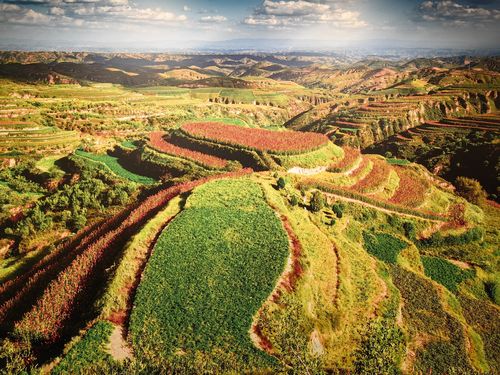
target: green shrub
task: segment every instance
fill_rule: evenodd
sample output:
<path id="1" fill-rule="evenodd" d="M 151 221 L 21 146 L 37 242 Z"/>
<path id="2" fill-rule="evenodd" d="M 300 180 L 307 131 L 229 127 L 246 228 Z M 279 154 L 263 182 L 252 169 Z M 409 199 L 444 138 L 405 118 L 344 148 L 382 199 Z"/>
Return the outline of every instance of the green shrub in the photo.
<path id="1" fill-rule="evenodd" d="M 500 277 L 496 276 L 498 277 L 492 278 L 492 279 L 485 282 L 484 287 L 485 285 L 485 290 L 488 295 L 493 302 L 498 305 L 500 305 Z"/>
<path id="2" fill-rule="evenodd" d="M 463 233 L 458 235 L 450 235 L 445 237 L 439 232 L 434 233 L 431 237 L 424 239 L 420 240 L 416 242 L 417 246 L 424 248 L 429 247 L 449 246 L 462 245 L 468 244 L 472 242 L 478 241 L 482 239 L 484 235 L 484 229 L 477 227 L 475 227 Z"/>
<path id="3" fill-rule="evenodd" d="M 394 264 L 397 262 L 397 258 L 401 250 L 405 249 L 408 245 L 407 243 L 400 239 L 390 235 L 386 233 L 380 233 L 372 234 L 365 231 L 363 234 L 364 244 L 366 251 L 372 255 L 385 262 L 390 264 Z"/>
<path id="4" fill-rule="evenodd" d="M 284 178 L 283 177 L 279 177 L 277 180 L 277 185 L 278 189 L 284 189 L 286 185 L 286 182 Z"/>
<path id="5" fill-rule="evenodd" d="M 298 199 L 297 195 L 293 194 L 290 199 L 290 205 L 293 206 L 297 206 L 299 202 L 299 197 Z"/>
<path id="6" fill-rule="evenodd" d="M 333 203 L 332 209 L 336 216 L 340 219 L 343 217 L 343 208 L 341 204 L 335 203 L 334 205 Z"/>
<path id="7" fill-rule="evenodd" d="M 467 177 L 459 176 L 455 182 L 456 190 L 457 194 L 461 196 L 470 202 L 474 204 L 480 205 L 484 204 L 487 197 L 487 193 L 484 190 L 479 181 Z"/>
<path id="8" fill-rule="evenodd" d="M 403 223 L 403 227 L 405 234 L 405 235 L 408 239 L 413 240 L 416 238 L 416 228 L 413 222 L 405 222 Z"/>

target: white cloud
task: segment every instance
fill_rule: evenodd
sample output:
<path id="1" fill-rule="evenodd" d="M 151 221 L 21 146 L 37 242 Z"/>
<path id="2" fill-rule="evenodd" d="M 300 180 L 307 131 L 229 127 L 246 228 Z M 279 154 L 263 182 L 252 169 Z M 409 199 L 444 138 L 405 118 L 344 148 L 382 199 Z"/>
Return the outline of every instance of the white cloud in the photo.
<path id="1" fill-rule="evenodd" d="M 271 0 L 265 0 L 260 7 L 254 10 L 253 14 L 244 19 L 243 23 L 253 26 L 286 27 L 295 27 L 321 25 L 326 25 L 338 28 L 360 28 L 368 25 L 366 22 L 360 18 L 360 13 L 356 11 L 347 10 L 340 7 L 336 4 L 320 3 L 302 0 L 291 0 L 286 1 L 282 0 L 277 1 Z"/>
<path id="2" fill-rule="evenodd" d="M 65 10 L 63 8 L 57 7 L 51 7 L 49 11 L 49 14 L 57 16 L 63 16 L 65 14 Z"/>
<path id="3" fill-rule="evenodd" d="M 43 14 L 43 8 L 39 11 L 12 3 L 0 3 L 0 22 L 5 23 L 28 24 L 50 26 L 82 26 L 94 28 L 98 27 L 107 28 L 111 22 L 123 25 L 127 22 L 142 23 L 167 23 L 178 24 L 187 20 L 186 16 L 173 13 L 160 8 L 142 8 L 126 0 L 30 0 L 23 2 L 27 5 L 35 3 L 48 6 Z"/>
<path id="4" fill-rule="evenodd" d="M 183 11 L 186 12 L 190 12 L 191 10 L 191 8 L 189 6 L 185 5 L 183 7 Z"/>
<path id="5" fill-rule="evenodd" d="M 419 16 L 418 20 L 428 22 L 438 22 L 447 25 L 459 26 L 472 25 L 479 23 L 490 22 L 496 22 L 500 20 L 500 10 L 496 9 L 492 9 L 463 5 L 451 0 L 429 0 L 421 3 L 419 7 Z"/>
<path id="6" fill-rule="evenodd" d="M 10 4 L 0 3 L 0 22 L 3 23 L 21 24 L 32 25 L 45 25 L 50 23 L 51 17 L 47 15 L 33 10 L 28 8 L 21 7 L 15 4 Z"/>
<path id="7" fill-rule="evenodd" d="M 207 23 L 220 23 L 228 20 L 227 19 L 225 16 L 219 15 L 214 15 L 212 16 L 204 16 L 200 18 L 200 22 Z"/>

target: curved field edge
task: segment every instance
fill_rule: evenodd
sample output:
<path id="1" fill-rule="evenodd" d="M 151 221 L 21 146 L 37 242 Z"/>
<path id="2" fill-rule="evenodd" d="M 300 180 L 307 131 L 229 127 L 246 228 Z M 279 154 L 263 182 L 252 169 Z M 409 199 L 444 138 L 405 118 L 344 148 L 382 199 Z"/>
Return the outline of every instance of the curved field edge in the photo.
<path id="1" fill-rule="evenodd" d="M 133 297 L 133 291 L 137 285 L 145 265 L 149 257 L 153 246 L 162 230 L 166 227 L 172 218 L 180 212 L 183 199 L 181 196 L 176 196 L 169 201 L 166 207 L 144 225 L 138 233 L 133 236 L 125 246 L 122 257 L 117 267 L 112 280 L 107 287 L 102 299 L 98 302 L 101 312 L 101 317 L 118 324 L 123 324 L 127 318 L 127 310 L 131 305 Z"/>
<path id="2" fill-rule="evenodd" d="M 118 163 L 118 158 L 112 156 L 106 155 L 98 155 L 83 151 L 84 150 L 76 150 L 75 155 L 86 159 L 104 166 L 117 176 L 130 181 L 142 184 L 149 185 L 156 183 L 154 179 L 134 173 L 126 169 Z"/>
<path id="3" fill-rule="evenodd" d="M 156 244 L 136 294 L 130 322 L 130 335 L 137 360 L 150 366 L 182 371 L 193 369 L 200 371 L 214 371 L 226 369 L 249 371 L 274 368 L 276 364 L 273 358 L 256 348 L 249 335 L 254 315 L 272 291 L 284 267 L 289 250 L 289 241 L 280 221 L 265 201 L 259 185 L 247 179 L 215 181 L 198 187 L 187 200 L 185 208 L 165 229 Z"/>
<path id="4" fill-rule="evenodd" d="M 278 155 L 286 155 L 299 154 L 316 150 L 326 146 L 330 140 L 324 135 L 319 133 L 290 131 L 278 132 L 264 129 L 248 128 L 217 123 L 186 123 L 179 130 L 189 137 L 204 140 L 214 141 L 218 143 L 244 148 L 255 151 L 263 151 Z M 276 144 L 276 140 L 269 137 L 282 137 Z M 206 135 L 204 130 L 210 132 Z M 288 138 L 288 142 L 284 141 Z M 251 144 L 253 140 L 254 145 Z"/>

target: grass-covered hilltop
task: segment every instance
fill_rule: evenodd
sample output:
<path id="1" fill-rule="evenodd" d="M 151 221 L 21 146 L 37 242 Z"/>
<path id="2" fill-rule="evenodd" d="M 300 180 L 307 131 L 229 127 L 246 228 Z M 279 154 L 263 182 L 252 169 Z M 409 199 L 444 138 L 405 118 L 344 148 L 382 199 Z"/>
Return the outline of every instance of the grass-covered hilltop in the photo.
<path id="1" fill-rule="evenodd" d="M 353 61 L 313 54 L 182 55 L 0 52 L 0 374 L 496 374 L 500 373 L 500 196 L 499 187 L 500 97 L 499 59 L 465 57 L 400 60 L 387 57 Z"/>

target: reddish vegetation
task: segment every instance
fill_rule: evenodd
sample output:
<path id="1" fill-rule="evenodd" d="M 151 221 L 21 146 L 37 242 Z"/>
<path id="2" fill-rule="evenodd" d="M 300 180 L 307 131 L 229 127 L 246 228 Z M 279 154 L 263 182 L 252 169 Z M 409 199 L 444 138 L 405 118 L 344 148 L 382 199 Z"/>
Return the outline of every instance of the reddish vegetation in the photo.
<path id="1" fill-rule="evenodd" d="M 370 159 L 366 157 L 362 157 L 362 159 L 358 167 L 351 172 L 350 175 L 353 179 L 357 179 L 363 172 L 367 167 L 369 163 Z"/>
<path id="2" fill-rule="evenodd" d="M 302 253 L 302 247 L 300 243 L 298 238 L 294 232 L 286 216 L 281 215 L 281 219 L 284 227 L 288 235 L 292 248 L 292 268 L 290 271 L 282 281 L 281 286 L 286 290 L 290 292 L 294 290 L 297 280 L 299 279 L 303 272 L 302 266 L 300 262 L 300 258 Z"/>
<path id="3" fill-rule="evenodd" d="M 491 200 L 487 200 L 487 204 L 491 206 L 492 207 L 497 208 L 495 209 L 500 209 L 500 204 L 496 202 Z"/>
<path id="4" fill-rule="evenodd" d="M 344 158 L 329 166 L 328 170 L 331 172 L 338 173 L 344 172 L 352 168 L 358 159 L 360 155 L 360 150 L 349 147 L 344 147 Z"/>
<path id="5" fill-rule="evenodd" d="M 323 134 L 307 132 L 285 131 L 281 132 L 252 128 L 248 128 L 232 125 L 228 125 L 220 123 L 207 122 L 205 123 L 189 123 L 182 126 L 183 131 L 196 138 L 206 139 L 247 148 L 260 151 L 267 151 L 277 153 L 293 153 L 310 151 L 325 145 L 329 139 Z"/>
<path id="6" fill-rule="evenodd" d="M 153 214 L 175 196 L 213 179 L 228 177 L 235 177 L 250 173 L 252 169 L 246 169 L 242 171 L 213 176 L 163 189 L 124 211 L 80 237 L 81 241 L 81 249 L 79 254 L 71 260 L 66 262 L 68 266 L 56 275 L 52 272 L 46 272 L 43 266 L 47 261 L 43 261 L 34 268 L 39 270 L 30 276 L 15 293 L 14 297 L 4 303 L 0 309 L 0 317 L 3 319 L 10 309 L 18 307 L 33 290 L 39 287 L 44 278 L 53 277 L 33 307 L 15 324 L 16 332 L 26 334 L 50 342 L 56 340 L 60 335 L 64 325 L 70 317 L 78 303 L 79 297 L 88 290 L 89 286 L 96 275 L 99 265 L 116 252 L 117 242 L 122 237 L 138 227 Z M 20 282 L 14 282 L 2 287 L 0 293 L 6 291 Z M 48 264 L 49 269 L 54 265 Z"/>
<path id="7" fill-rule="evenodd" d="M 454 204 L 448 211 L 448 215 L 449 221 L 442 226 L 441 229 L 442 230 L 456 229 L 461 228 L 467 225 L 467 222 L 465 218 L 465 205 L 461 203 L 459 204 Z"/>
<path id="8" fill-rule="evenodd" d="M 152 132 L 150 135 L 150 146 L 159 151 L 174 156 L 182 157 L 203 165 L 208 167 L 217 168 L 223 168 L 227 165 L 227 161 L 223 159 L 210 155 L 200 152 L 191 150 L 177 146 L 169 142 L 163 138 L 164 132 Z"/>
<path id="9" fill-rule="evenodd" d="M 381 186 L 387 180 L 391 170 L 390 166 L 383 160 L 372 158 L 373 167 L 370 173 L 364 178 L 351 187 L 351 189 L 362 193 L 366 193 Z"/>
<path id="10" fill-rule="evenodd" d="M 258 324 L 254 324 L 253 327 L 253 331 L 256 336 L 259 340 L 259 344 L 260 348 L 270 354 L 274 353 L 273 352 L 273 348 L 271 343 L 269 339 L 264 335 L 262 331 L 262 327 Z"/>
<path id="11" fill-rule="evenodd" d="M 400 179 L 398 188 L 393 196 L 391 197 L 390 202 L 410 207 L 415 208 L 422 204 L 425 199 L 426 194 L 430 184 L 414 173 L 406 169 L 400 168 L 396 169 Z"/>

